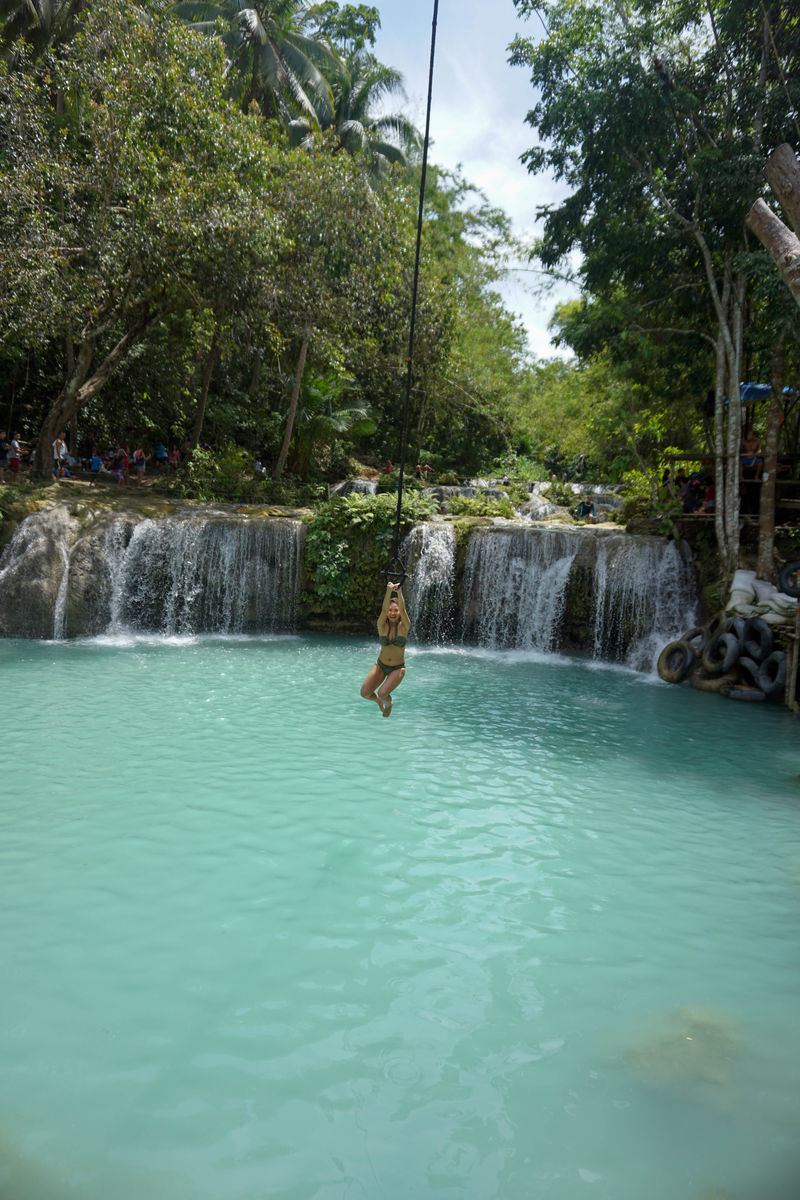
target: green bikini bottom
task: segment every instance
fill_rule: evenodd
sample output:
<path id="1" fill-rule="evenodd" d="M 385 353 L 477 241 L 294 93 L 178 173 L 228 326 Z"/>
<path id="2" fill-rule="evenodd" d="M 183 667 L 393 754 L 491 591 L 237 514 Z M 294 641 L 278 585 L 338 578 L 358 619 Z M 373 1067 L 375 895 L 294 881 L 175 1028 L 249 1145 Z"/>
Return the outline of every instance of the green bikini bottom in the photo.
<path id="1" fill-rule="evenodd" d="M 388 666 L 385 664 L 378 658 L 375 665 L 383 672 L 385 678 L 394 671 L 403 669 L 406 663 L 402 662 L 393 666 Z"/>

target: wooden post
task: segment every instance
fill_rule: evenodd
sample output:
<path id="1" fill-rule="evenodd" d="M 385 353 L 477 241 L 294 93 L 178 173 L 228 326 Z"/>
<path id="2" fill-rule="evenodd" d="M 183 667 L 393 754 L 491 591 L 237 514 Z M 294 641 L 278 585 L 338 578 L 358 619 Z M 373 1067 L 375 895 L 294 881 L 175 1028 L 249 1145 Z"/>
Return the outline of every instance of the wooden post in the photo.
<path id="1" fill-rule="evenodd" d="M 800 306 L 800 238 L 787 228 L 762 199 L 758 199 L 747 214 L 746 223 L 770 253 L 791 291 L 796 301 Z"/>
<path id="2" fill-rule="evenodd" d="M 785 705 L 793 711 L 798 711 L 798 704 L 796 699 L 798 666 L 798 657 L 800 653 L 800 608 L 798 608 L 795 621 L 794 636 L 792 642 L 792 647 L 790 669 L 787 674 L 786 686 L 784 698 Z"/>
<path id="3" fill-rule="evenodd" d="M 774 541 L 776 486 L 778 459 L 778 447 L 782 409 L 781 401 L 783 389 L 785 346 L 781 342 L 774 347 L 771 379 L 772 387 L 767 416 L 767 428 L 764 446 L 760 498 L 757 573 L 759 578 L 775 582 Z"/>
<path id="4" fill-rule="evenodd" d="M 764 170 L 764 174 L 774 194 L 787 216 L 795 232 L 800 236 L 800 165 L 793 149 L 787 142 L 776 148 L 767 160 Z"/>

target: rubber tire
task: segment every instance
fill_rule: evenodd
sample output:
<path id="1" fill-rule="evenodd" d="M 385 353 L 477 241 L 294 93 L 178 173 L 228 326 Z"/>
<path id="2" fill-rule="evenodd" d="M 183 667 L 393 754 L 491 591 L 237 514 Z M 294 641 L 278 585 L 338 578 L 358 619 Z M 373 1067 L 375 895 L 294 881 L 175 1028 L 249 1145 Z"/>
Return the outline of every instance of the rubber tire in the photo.
<path id="1" fill-rule="evenodd" d="M 729 632 L 733 632 L 740 640 L 741 643 L 743 640 L 747 623 L 747 618 L 741 617 L 735 617 L 732 622 Z"/>
<path id="2" fill-rule="evenodd" d="M 780 591 L 788 595 L 796 598 L 800 597 L 800 562 L 794 561 L 786 565 L 780 573 L 779 582 Z"/>
<path id="3" fill-rule="evenodd" d="M 708 642 L 709 638 L 709 632 L 707 626 L 698 626 L 686 632 L 680 640 L 684 641 L 691 645 L 697 655 L 701 654 Z"/>
<path id="4" fill-rule="evenodd" d="M 719 634 L 729 631 L 733 621 L 733 617 L 724 609 L 717 612 L 711 619 L 706 626 L 708 633 L 708 641 Z"/>
<path id="5" fill-rule="evenodd" d="M 743 652 L 756 662 L 761 663 L 772 653 L 774 641 L 772 631 L 768 623 L 762 617 L 753 617 L 746 620 L 742 640 Z"/>
<path id="6" fill-rule="evenodd" d="M 787 668 L 787 660 L 786 653 L 780 649 L 772 652 L 759 666 L 759 686 L 766 696 L 770 697 L 780 694 L 785 687 Z"/>
<path id="7" fill-rule="evenodd" d="M 735 700 L 749 702 L 762 701 L 766 700 L 766 696 L 764 692 L 758 689 L 754 689 L 741 686 L 735 685 L 721 689 L 721 694 L 728 698 Z"/>
<path id="8" fill-rule="evenodd" d="M 657 670 L 661 679 L 668 683 L 679 683 L 686 679 L 698 660 L 694 649 L 688 642 L 679 639 L 668 644 L 660 653 L 657 664 Z"/>
<path id="9" fill-rule="evenodd" d="M 760 680 L 761 664 L 750 657 L 743 655 L 739 658 L 737 666 L 740 680 L 742 684 L 762 690 Z"/>
<path id="10" fill-rule="evenodd" d="M 690 683 L 693 688 L 706 692 L 718 693 L 727 687 L 736 686 L 739 677 L 736 672 L 717 677 L 709 677 L 701 667 L 691 674 Z"/>
<path id="11" fill-rule="evenodd" d="M 734 633 L 728 632 L 719 633 L 710 640 L 702 654 L 702 665 L 710 676 L 718 676 L 729 672 L 739 659 L 741 648 L 739 640 Z"/>

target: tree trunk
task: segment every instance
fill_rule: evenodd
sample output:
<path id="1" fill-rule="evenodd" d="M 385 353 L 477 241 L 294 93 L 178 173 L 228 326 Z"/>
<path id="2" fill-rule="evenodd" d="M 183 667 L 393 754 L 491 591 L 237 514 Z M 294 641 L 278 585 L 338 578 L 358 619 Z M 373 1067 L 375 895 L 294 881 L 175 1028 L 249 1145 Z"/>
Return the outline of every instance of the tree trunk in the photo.
<path id="1" fill-rule="evenodd" d="M 49 479 L 52 469 L 52 443 L 59 434 L 65 430 L 79 407 L 100 391 L 133 347 L 141 341 L 150 325 L 158 314 L 154 311 L 146 315 L 116 343 L 93 374 L 89 374 L 100 330 L 85 335 L 78 348 L 74 371 L 70 377 L 45 418 L 38 438 L 36 450 L 35 473 L 41 479 Z"/>
<path id="2" fill-rule="evenodd" d="M 799 306 L 800 304 L 800 238 L 785 226 L 762 199 L 758 199 L 747 214 L 746 223 L 770 253 Z"/>
<path id="3" fill-rule="evenodd" d="M 75 366 L 74 345 L 72 337 L 71 327 L 68 327 L 66 339 L 66 354 L 67 374 L 70 378 L 74 373 Z M 71 418 L 69 444 L 70 452 L 74 458 L 77 454 L 78 430 L 78 407 Z"/>
<path id="4" fill-rule="evenodd" d="M 767 429 L 764 448 L 764 458 L 761 482 L 757 571 L 759 578 L 775 582 L 774 543 L 775 510 L 778 446 L 782 408 L 781 400 L 783 389 L 785 346 L 779 343 L 774 349 L 772 371 L 772 388 L 767 417 Z"/>
<path id="5" fill-rule="evenodd" d="M 724 401 L 725 397 L 725 349 L 721 332 L 717 332 L 715 360 L 714 456 L 715 468 L 715 493 L 716 497 L 714 514 L 717 545 L 721 556 L 725 557 L 727 541 L 725 515 L 726 476 L 725 433 L 724 427 L 725 415 Z"/>
<path id="6" fill-rule="evenodd" d="M 203 375 L 200 395 L 197 406 L 191 442 L 192 447 L 196 448 L 199 442 L 203 426 L 210 386 L 218 354 L 219 325 L 215 325 Z"/>
<path id="7" fill-rule="evenodd" d="M 730 579 L 738 564 L 739 532 L 739 495 L 738 462 L 741 433 L 741 417 L 740 380 L 743 334 L 743 315 L 747 281 L 740 273 L 734 280 L 731 254 L 724 261 L 721 289 L 712 253 L 701 230 L 695 227 L 694 236 L 703 259 L 710 293 L 717 317 L 715 405 L 715 448 L 717 459 L 717 478 L 722 480 L 722 489 L 717 485 L 715 512 L 715 527 L 724 574 Z M 727 418 L 723 403 L 725 387 L 728 395 Z"/>
<path id="8" fill-rule="evenodd" d="M 776 148 L 768 159 L 764 169 L 764 174 L 796 233 L 800 236 L 800 165 L 793 149 L 787 142 Z"/>
<path id="9" fill-rule="evenodd" d="M 271 477 L 275 480 L 279 479 L 285 466 L 288 455 L 306 360 L 311 338 L 311 331 L 307 329 L 304 334 L 294 380 L 283 443 Z"/>
<path id="10" fill-rule="evenodd" d="M 728 396 L 725 510 L 726 536 L 725 564 L 729 580 L 738 566 L 740 501 L 739 456 L 742 433 L 740 385 L 744 322 L 744 304 L 746 293 L 746 279 L 738 275 L 732 288 L 732 300 L 730 345 L 726 345 L 727 388 Z"/>

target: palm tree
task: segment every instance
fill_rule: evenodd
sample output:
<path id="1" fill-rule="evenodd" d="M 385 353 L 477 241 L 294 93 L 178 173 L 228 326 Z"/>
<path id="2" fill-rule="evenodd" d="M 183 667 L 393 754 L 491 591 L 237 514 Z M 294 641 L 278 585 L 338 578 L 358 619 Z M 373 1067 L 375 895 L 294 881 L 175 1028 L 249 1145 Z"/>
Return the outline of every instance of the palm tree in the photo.
<path id="1" fill-rule="evenodd" d="M 2 53 L 7 54 L 15 41 L 22 39 L 29 45 L 35 54 L 39 54 L 53 45 L 70 37 L 74 27 L 74 19 L 88 4 L 88 0 L 0 0 L 0 46 Z"/>
<path id="2" fill-rule="evenodd" d="M 222 0 L 218 2 L 187 2 L 183 0 L 172 5 L 172 11 L 196 30 L 208 34 L 217 34 L 220 22 L 225 28 L 224 43 L 243 83 L 240 98 L 246 110 L 253 101 L 258 104 L 265 116 L 278 118 L 286 124 L 295 116 L 302 113 L 315 128 L 319 118 L 330 120 L 333 108 L 333 95 L 326 76 L 338 67 L 338 59 L 333 50 L 321 39 L 308 36 L 304 31 L 308 5 L 302 0 Z"/>
<path id="3" fill-rule="evenodd" d="M 334 128 L 338 147 L 353 155 L 362 154 L 368 163 L 370 175 L 381 176 L 390 162 L 406 166 L 408 152 L 420 145 L 420 137 L 412 123 L 401 113 L 378 113 L 379 107 L 386 97 L 398 93 L 406 97 L 401 72 L 381 64 L 368 50 L 360 49 L 341 60 L 340 67 L 331 80 L 334 98 L 334 113 L 328 122 L 320 112 L 317 120 L 321 129 Z M 289 123 L 290 141 L 297 146 L 312 132 L 312 125 L 302 116 Z"/>
<path id="4" fill-rule="evenodd" d="M 293 432 L 293 468 L 302 479 L 308 476 L 315 452 L 342 438 L 369 435 L 375 431 L 376 425 L 367 406 L 362 400 L 354 398 L 348 402 L 347 395 L 356 391 L 355 380 L 349 375 L 338 375 L 334 370 L 322 375 L 315 375 L 303 381 L 300 391 Z M 292 380 L 286 380 L 287 391 Z"/>

